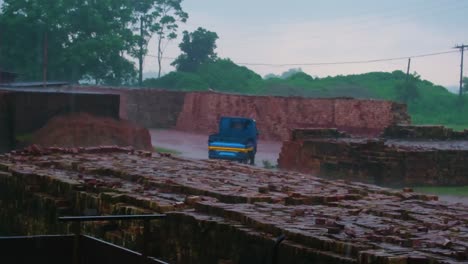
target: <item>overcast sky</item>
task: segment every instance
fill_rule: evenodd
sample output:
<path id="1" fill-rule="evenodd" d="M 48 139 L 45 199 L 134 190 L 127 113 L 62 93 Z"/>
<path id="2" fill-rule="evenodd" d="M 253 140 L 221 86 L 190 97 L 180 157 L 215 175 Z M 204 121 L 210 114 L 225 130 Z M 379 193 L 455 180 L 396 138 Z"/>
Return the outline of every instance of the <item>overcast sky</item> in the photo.
<path id="1" fill-rule="evenodd" d="M 230 58 L 235 62 L 248 63 L 288 64 L 363 60 L 409 56 L 450 50 L 454 45 L 463 43 L 468 44 L 468 0 L 398 0 L 386 1 L 364 0 L 236 0 L 184 0 L 183 9 L 190 14 L 186 24 L 181 26 L 181 30 L 193 31 L 200 26 L 215 32 L 219 35 L 217 54 L 221 57 Z M 349 65 L 310 66 L 247 66 L 263 76 L 269 73 L 280 73 L 294 67 L 300 67 L 309 74 L 320 77 L 377 71 L 406 70 L 407 60 Z M 424 78 L 441 85 L 457 86 L 459 78 L 460 54 L 456 53 L 423 58 L 412 59 L 412 72 L 416 71 Z M 168 45 L 165 56 L 175 57 L 179 54 L 178 39 Z M 147 57 L 145 63 L 146 71 L 157 71 L 156 58 Z M 167 72 L 173 70 L 168 58 L 162 71 Z M 150 53 L 156 54 L 154 41 L 150 45 Z"/>

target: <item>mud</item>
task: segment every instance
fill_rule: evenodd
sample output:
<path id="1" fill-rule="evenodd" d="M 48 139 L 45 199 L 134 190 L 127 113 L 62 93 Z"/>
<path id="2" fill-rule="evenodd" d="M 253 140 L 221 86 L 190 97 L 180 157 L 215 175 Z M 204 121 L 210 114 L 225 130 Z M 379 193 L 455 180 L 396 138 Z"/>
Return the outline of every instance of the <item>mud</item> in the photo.
<path id="1" fill-rule="evenodd" d="M 190 133 L 174 130 L 161 130 L 151 129 L 150 132 L 153 146 L 155 146 L 177 151 L 181 157 L 196 159 L 208 159 L 208 154 L 207 146 L 208 142 L 208 135 Z M 263 161 L 267 161 L 272 165 L 276 165 L 281 148 L 281 142 L 260 140 L 258 143 L 258 148 L 256 158 L 256 166 L 263 167 Z"/>

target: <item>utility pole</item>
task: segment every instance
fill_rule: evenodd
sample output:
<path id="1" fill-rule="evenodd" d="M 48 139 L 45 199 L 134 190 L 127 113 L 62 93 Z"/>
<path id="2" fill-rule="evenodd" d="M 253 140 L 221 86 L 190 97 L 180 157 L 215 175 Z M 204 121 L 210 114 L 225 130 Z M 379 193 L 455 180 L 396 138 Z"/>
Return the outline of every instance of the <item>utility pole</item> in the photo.
<path id="1" fill-rule="evenodd" d="M 460 72 L 460 81 L 459 94 L 460 98 L 462 97 L 463 81 L 463 70 L 464 54 L 464 50 L 468 45 L 461 44 L 463 45 L 458 45 L 453 48 L 458 49 L 460 49 L 461 53 L 461 57 Z"/>
<path id="2" fill-rule="evenodd" d="M 407 81 L 408 81 L 410 73 L 411 58 L 408 58 L 407 74 Z"/>
<path id="3" fill-rule="evenodd" d="M 139 86 L 142 87 L 143 79 L 143 41 L 144 35 L 143 37 L 144 32 L 143 27 L 143 15 L 141 15 L 140 18 L 140 40 L 139 44 L 140 48 L 139 53 L 140 51 L 139 58 Z"/>

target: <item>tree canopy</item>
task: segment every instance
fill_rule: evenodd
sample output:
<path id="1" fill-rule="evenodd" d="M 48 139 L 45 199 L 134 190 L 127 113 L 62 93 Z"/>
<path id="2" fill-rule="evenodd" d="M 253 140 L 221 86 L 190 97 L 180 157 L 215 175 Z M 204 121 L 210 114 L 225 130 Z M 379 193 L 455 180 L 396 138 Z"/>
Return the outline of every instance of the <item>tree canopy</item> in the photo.
<path id="1" fill-rule="evenodd" d="M 183 11 L 181 4 L 183 0 L 138 0 L 136 3 L 137 18 L 140 22 L 139 29 L 139 50 L 135 53 L 135 57 L 138 57 L 140 61 L 140 81 L 143 73 L 142 65 L 143 61 L 143 56 L 147 54 L 148 47 L 147 46 L 153 35 L 156 35 L 156 42 L 158 66 L 158 77 L 160 77 L 162 68 L 162 59 L 167 43 L 177 37 L 178 23 L 185 23 L 188 18 L 188 14 Z"/>
<path id="2" fill-rule="evenodd" d="M 212 32 L 203 28 L 199 27 L 196 31 L 190 33 L 186 31 L 183 32 L 183 37 L 182 41 L 179 46 L 182 52 L 182 53 L 172 64 L 179 71 L 191 72 L 195 72 L 202 63 L 213 61 L 217 58 L 217 54 L 213 51 L 216 49 L 216 40 L 218 39 L 218 35 L 214 32 Z"/>
<path id="3" fill-rule="evenodd" d="M 63 80 L 74 82 L 87 79 L 96 83 L 114 85 L 135 83 L 136 71 L 134 63 L 131 57 L 137 58 L 141 55 L 145 55 L 147 51 L 146 45 L 153 34 L 158 34 L 158 55 L 161 59 L 164 49 L 164 40 L 170 40 L 175 38 L 179 22 L 184 22 L 188 16 L 181 8 L 181 0 L 110 0 L 88 1 L 61 0 L 49 1 L 5 0 L 0 13 L 1 40 L 0 45 L 0 61 L 9 63 L 2 66 L 20 74 L 20 79 L 27 80 L 37 80 L 42 79 L 43 69 L 47 68 L 48 79 Z M 141 28 L 141 19 L 145 20 L 144 28 Z"/>
<path id="4" fill-rule="evenodd" d="M 395 88 L 397 95 L 397 99 L 400 101 L 407 103 L 416 99 L 419 95 L 418 85 L 418 81 L 420 81 L 420 79 L 419 75 L 415 74 L 414 75 L 410 75 L 406 80 L 398 82 Z"/>

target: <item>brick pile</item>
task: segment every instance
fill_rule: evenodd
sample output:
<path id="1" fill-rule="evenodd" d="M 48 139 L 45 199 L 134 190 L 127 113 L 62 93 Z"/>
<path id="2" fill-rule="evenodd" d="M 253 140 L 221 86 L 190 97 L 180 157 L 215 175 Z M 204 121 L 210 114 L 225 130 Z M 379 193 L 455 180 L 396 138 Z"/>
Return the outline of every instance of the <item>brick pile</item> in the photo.
<path id="1" fill-rule="evenodd" d="M 387 186 L 435 186 L 439 185 L 446 186 L 468 185 L 468 140 L 464 139 L 466 132 L 455 132 L 447 128 L 439 127 L 396 126 L 388 128 L 382 138 L 353 138 L 336 131 L 332 133 L 328 130 L 317 129 L 295 130 L 290 140 L 284 142 L 278 162 L 280 168 L 318 175 L 327 178 L 353 180 Z"/>
<path id="2" fill-rule="evenodd" d="M 155 235 L 152 253 L 168 261 L 177 263 L 261 263 L 273 256 L 274 238 L 284 234 L 287 239 L 277 248 L 278 263 L 456 263 L 468 260 L 468 207 L 458 204 L 449 204 L 437 201 L 437 197 L 415 193 L 408 189 L 398 191 L 361 183 L 327 180 L 300 173 L 266 170 L 223 161 L 193 161 L 167 156 L 153 156 L 148 152 L 134 151 L 128 148 L 104 147 L 80 149 L 42 148 L 35 146 L 26 150 L 0 156 L 0 207 L 0 229 L 7 227 L 22 234 L 61 232 L 68 228 L 55 222 L 55 217 L 66 214 L 103 214 L 167 213 L 168 219 L 151 225 Z M 135 223 L 128 223 L 120 230 L 101 233 L 98 224 L 85 226 L 88 232 L 131 248 L 140 237 L 141 231 Z"/>

